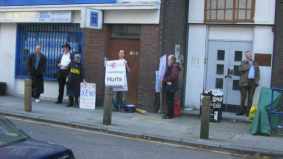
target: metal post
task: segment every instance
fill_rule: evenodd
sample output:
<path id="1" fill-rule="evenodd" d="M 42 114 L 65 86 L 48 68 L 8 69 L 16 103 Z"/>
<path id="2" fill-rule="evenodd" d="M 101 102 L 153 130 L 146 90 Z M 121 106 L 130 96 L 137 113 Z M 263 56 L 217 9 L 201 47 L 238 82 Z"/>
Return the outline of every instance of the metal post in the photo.
<path id="1" fill-rule="evenodd" d="M 210 96 L 205 95 L 202 100 L 201 115 L 201 123 L 200 138 L 203 139 L 208 139 L 209 137 L 209 109 L 210 99 L 211 101 Z"/>
<path id="2" fill-rule="evenodd" d="M 25 80 L 24 96 L 24 110 L 27 112 L 31 112 L 32 110 L 32 82 L 29 78 L 28 80 Z"/>
<path id="3" fill-rule="evenodd" d="M 112 121 L 112 96 L 113 94 L 111 88 L 107 87 L 105 87 L 104 103 L 104 107 L 103 122 L 104 125 L 111 125 Z"/>

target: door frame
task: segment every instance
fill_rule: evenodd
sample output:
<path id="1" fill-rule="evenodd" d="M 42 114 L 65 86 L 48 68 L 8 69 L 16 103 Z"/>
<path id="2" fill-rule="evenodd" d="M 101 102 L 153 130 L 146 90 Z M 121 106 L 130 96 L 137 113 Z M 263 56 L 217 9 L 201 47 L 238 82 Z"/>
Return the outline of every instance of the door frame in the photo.
<path id="1" fill-rule="evenodd" d="M 204 85 L 203 89 L 205 90 L 207 88 L 208 72 L 208 66 L 209 68 L 208 64 L 209 50 L 210 41 L 211 42 L 219 42 L 219 43 L 223 42 L 238 43 L 236 42 L 241 43 L 250 43 L 251 45 L 251 51 L 253 51 L 254 45 L 253 40 L 211 40 L 207 39 L 206 47 L 205 60 L 205 75 L 204 82 L 203 80 Z M 230 104 L 226 104 L 224 105 L 228 105 Z M 225 93 L 224 91 L 223 93 Z M 226 111 L 226 108 L 225 109 Z"/>

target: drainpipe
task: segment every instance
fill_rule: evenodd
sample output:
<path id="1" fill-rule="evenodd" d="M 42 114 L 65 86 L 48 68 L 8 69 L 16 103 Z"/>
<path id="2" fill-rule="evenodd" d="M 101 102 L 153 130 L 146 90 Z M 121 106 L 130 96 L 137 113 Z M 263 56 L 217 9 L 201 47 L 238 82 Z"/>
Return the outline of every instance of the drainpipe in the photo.
<path id="1" fill-rule="evenodd" d="M 191 0 L 185 0 L 185 11 L 186 9 L 185 16 L 185 32 L 186 34 L 184 39 L 185 41 L 184 51 L 185 51 L 183 55 L 184 59 L 183 58 L 184 62 L 184 67 L 182 68 L 184 68 L 183 72 L 184 70 L 183 79 L 183 86 L 184 86 L 182 90 L 181 104 L 182 105 L 185 107 L 186 92 L 187 70 L 188 69 L 187 66 L 188 59 L 187 61 L 188 53 L 188 46 L 189 34 L 188 36 L 189 30 L 188 18 L 189 14 L 189 1 Z"/>

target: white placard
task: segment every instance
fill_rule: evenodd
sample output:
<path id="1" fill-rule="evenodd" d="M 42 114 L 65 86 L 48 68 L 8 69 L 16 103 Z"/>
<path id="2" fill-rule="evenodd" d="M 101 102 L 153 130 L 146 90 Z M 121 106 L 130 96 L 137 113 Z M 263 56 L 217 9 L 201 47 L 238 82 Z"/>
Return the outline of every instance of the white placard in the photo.
<path id="1" fill-rule="evenodd" d="M 95 101 L 96 103 L 96 84 L 92 83 L 81 83 L 80 96 L 80 108 L 83 109 L 88 109 L 95 110 L 96 105 Z"/>
<path id="2" fill-rule="evenodd" d="M 123 88 L 127 86 L 126 66 L 126 64 L 124 60 L 114 60 L 110 61 L 106 61 L 105 67 L 106 65 L 105 80 L 105 85 L 108 87 L 114 87 Z"/>
<path id="3" fill-rule="evenodd" d="M 165 75 L 166 70 L 167 66 L 167 55 L 163 55 L 160 59 L 159 68 L 159 77 L 160 81 L 162 81 Z"/>

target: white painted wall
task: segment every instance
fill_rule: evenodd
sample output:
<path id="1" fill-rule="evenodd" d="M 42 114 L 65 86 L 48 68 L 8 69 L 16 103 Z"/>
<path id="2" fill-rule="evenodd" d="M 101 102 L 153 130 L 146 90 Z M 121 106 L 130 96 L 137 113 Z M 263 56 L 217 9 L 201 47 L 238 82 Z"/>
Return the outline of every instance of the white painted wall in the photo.
<path id="1" fill-rule="evenodd" d="M 6 82 L 8 86 L 8 93 L 10 94 L 14 94 L 15 92 L 14 88 L 15 82 L 15 60 L 16 40 L 16 24 L 0 24 L 0 81 L 2 82 Z"/>
<path id="2" fill-rule="evenodd" d="M 191 24 L 189 27 L 188 54 L 187 73 L 186 92 L 185 105 L 188 107 L 199 108 L 200 104 L 200 94 L 204 87 L 205 78 L 206 70 L 205 60 L 207 50 L 207 46 L 206 44 L 207 40 L 235 41 L 249 41 L 253 42 L 253 52 L 256 53 L 272 54 L 273 50 L 273 36 L 272 27 L 270 26 L 212 26 L 207 27 L 206 25 L 196 24 Z M 260 86 L 270 87 L 271 73 L 271 67 L 260 67 L 261 78 L 260 82 Z"/>
<path id="3" fill-rule="evenodd" d="M 266 26 L 256 26 L 254 29 L 254 43 L 253 52 L 259 54 L 272 54 L 273 52 L 273 47 L 274 35 L 272 29 L 272 27 Z M 262 67 L 261 65 L 260 70 L 261 78 L 260 82 L 260 86 L 270 87 L 271 85 L 271 74 L 272 68 L 270 67 Z"/>
<path id="4" fill-rule="evenodd" d="M 274 24 L 275 10 L 275 4 L 276 0 L 256 0 L 255 9 L 255 14 L 254 21 L 255 19 L 255 24 Z M 205 0 L 189 0 L 189 23 L 204 23 L 204 16 Z"/>
<path id="5" fill-rule="evenodd" d="M 208 35 L 209 40 L 217 40 L 234 41 L 252 41 L 253 39 L 253 27 L 248 27 L 242 26 L 244 27 L 232 26 L 210 26 L 209 29 L 209 37 Z"/>
<path id="6" fill-rule="evenodd" d="M 187 78 L 186 86 L 185 105 L 186 107 L 199 108 L 200 104 L 200 94 L 203 90 L 204 86 L 205 72 L 205 61 L 206 47 L 207 31 L 207 27 L 204 25 L 191 25 L 189 28 L 188 52 L 187 67 L 187 74 L 186 72 Z"/>
<path id="7" fill-rule="evenodd" d="M 44 92 L 41 96 L 42 99 L 54 100 L 54 102 L 57 98 L 58 94 L 58 85 L 56 81 L 45 81 L 44 84 Z M 24 93 L 24 80 L 17 79 L 15 83 L 15 88 L 16 92 L 15 96 L 16 95 L 22 96 Z M 66 93 L 66 88 L 65 90 L 65 95 Z"/>
<path id="8" fill-rule="evenodd" d="M 205 0 L 189 0 L 189 23 L 203 23 L 204 21 L 204 12 L 205 4 Z"/>
<path id="9" fill-rule="evenodd" d="M 114 23 L 121 24 L 159 24 L 160 14 L 160 10 L 154 9 L 156 10 L 108 10 L 104 12 L 104 23 L 109 24 L 116 24 Z"/>
<path id="10" fill-rule="evenodd" d="M 255 13 L 255 23 L 258 24 L 274 24 L 275 16 L 276 0 L 256 0 Z"/>

